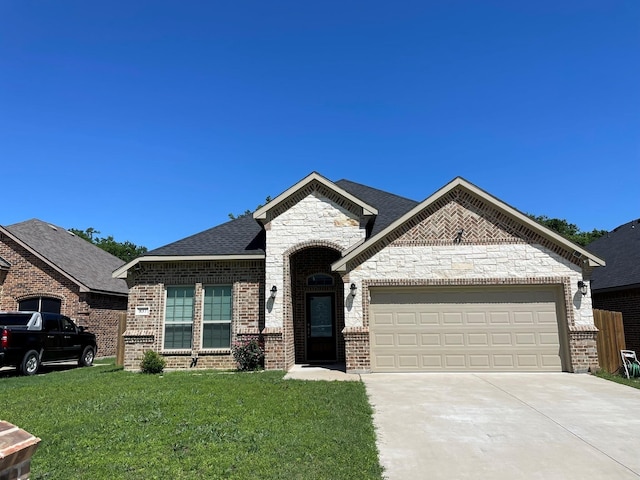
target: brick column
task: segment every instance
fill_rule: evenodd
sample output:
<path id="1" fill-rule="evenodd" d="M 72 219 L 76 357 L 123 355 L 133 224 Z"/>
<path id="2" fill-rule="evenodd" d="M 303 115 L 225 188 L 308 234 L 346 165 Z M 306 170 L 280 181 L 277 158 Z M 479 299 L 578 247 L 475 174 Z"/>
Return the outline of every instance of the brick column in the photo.
<path id="1" fill-rule="evenodd" d="M 27 432 L 5 421 L 0 421 L 0 479 L 21 480 L 28 480 L 30 475 L 30 465 L 32 456 L 36 450 L 40 440 Z"/>
<path id="2" fill-rule="evenodd" d="M 586 373 L 590 371 L 596 371 L 599 367 L 597 352 L 596 338 L 598 331 L 595 326 L 572 326 L 569 330 L 569 336 L 570 350 L 572 369 L 574 373 Z"/>
<path id="3" fill-rule="evenodd" d="M 268 327 L 262 330 L 262 335 L 264 339 L 265 351 L 265 370 L 286 370 L 285 357 L 285 349 L 282 328 L 274 327 Z"/>
<path id="4" fill-rule="evenodd" d="M 345 351 L 346 373 L 368 373 L 371 371 L 370 360 L 370 350 L 369 329 L 366 327 L 345 327 L 342 332 L 345 344 Z"/>

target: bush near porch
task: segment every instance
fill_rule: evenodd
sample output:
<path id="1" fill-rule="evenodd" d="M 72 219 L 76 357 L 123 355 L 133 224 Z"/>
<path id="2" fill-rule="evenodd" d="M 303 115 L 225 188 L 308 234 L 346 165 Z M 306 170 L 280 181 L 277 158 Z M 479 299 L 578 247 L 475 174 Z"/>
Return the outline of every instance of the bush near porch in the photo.
<path id="1" fill-rule="evenodd" d="M 251 478 L 274 479 L 381 479 L 382 475 L 377 456 L 371 413 L 363 384 L 358 382 L 309 382 L 282 380 L 283 373 L 275 371 L 250 373 L 203 371 L 176 371 L 154 376 L 125 372 L 111 364 L 96 367 L 53 372 L 33 377 L 0 376 L 1 417 L 43 439 L 32 460 L 32 479 L 204 479 Z"/>

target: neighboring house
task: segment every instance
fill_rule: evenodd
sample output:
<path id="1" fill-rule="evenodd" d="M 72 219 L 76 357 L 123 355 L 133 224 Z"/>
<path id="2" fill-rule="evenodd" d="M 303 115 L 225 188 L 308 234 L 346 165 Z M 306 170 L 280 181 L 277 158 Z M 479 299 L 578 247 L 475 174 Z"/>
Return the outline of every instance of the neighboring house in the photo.
<path id="1" fill-rule="evenodd" d="M 98 356 L 115 356 L 119 313 L 126 312 L 128 288 L 124 280 L 112 278 L 112 271 L 123 265 L 123 261 L 64 229 L 36 219 L 7 226 L 0 226 L 0 304 L 0 310 L 36 310 L 65 314 L 97 335 Z"/>
<path id="2" fill-rule="evenodd" d="M 588 245 L 587 249 L 606 259 L 607 264 L 605 268 L 596 269 L 592 275 L 591 288 L 594 308 L 622 312 L 624 327 L 626 347 L 640 353 L 640 219 L 622 225 Z"/>
<path id="3" fill-rule="evenodd" d="M 170 368 L 208 367 L 235 368 L 230 346 L 233 342 L 260 334 L 265 341 L 266 369 L 290 369 L 295 363 L 344 362 L 348 372 L 443 371 L 559 371 L 584 372 L 598 364 L 590 295 L 582 296 L 577 283 L 587 281 L 594 267 L 604 265 L 603 260 L 565 239 L 463 179 L 458 177 L 420 203 L 346 180 L 333 182 L 314 172 L 253 213 L 147 253 L 113 272 L 115 277 L 125 279 L 130 287 L 125 344 L 125 369 L 137 370 L 144 351 L 151 349 L 161 352 Z"/>

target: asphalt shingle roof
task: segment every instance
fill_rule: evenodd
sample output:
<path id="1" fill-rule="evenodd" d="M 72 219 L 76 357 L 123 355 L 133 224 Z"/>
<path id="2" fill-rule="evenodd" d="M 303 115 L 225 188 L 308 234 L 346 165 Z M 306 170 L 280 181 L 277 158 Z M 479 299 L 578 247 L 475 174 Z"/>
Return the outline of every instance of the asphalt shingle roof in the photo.
<path id="1" fill-rule="evenodd" d="M 251 215 L 247 215 L 148 252 L 143 256 L 186 256 L 209 255 L 242 255 L 265 254 L 265 233 L 261 226 Z M 335 182 L 337 186 L 377 209 L 378 214 L 375 220 L 371 234 L 374 235 L 415 206 L 418 202 L 383 191 L 343 179 Z"/>
<path id="2" fill-rule="evenodd" d="M 207 255 L 242 255 L 265 254 L 265 235 L 262 228 L 250 214 L 236 219 L 148 252 L 144 256 L 184 256 Z"/>
<path id="3" fill-rule="evenodd" d="M 37 219 L 34 219 L 4 227 L 6 230 L 50 262 L 72 277 L 92 290 L 111 293 L 128 294 L 128 288 L 124 280 L 112 278 L 112 272 L 124 264 L 122 260 L 112 255 L 61 227 L 55 226 Z"/>
<path id="4" fill-rule="evenodd" d="M 591 243 L 585 248 L 606 260 L 606 266 L 597 268 L 593 272 L 591 280 L 592 291 L 640 284 L 640 219 L 622 225 Z"/>

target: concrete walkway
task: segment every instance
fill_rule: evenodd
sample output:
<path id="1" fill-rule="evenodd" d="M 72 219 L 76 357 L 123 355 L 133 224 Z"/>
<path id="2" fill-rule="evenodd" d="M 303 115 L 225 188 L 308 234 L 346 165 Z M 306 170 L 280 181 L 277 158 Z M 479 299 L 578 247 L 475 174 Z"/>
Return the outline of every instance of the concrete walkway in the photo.
<path id="1" fill-rule="evenodd" d="M 304 380 L 308 380 L 312 381 L 316 380 L 333 381 L 360 381 L 361 379 L 360 374 L 349 374 L 345 373 L 344 364 L 324 365 L 312 365 L 301 364 L 295 365 L 285 374 L 284 379 Z"/>
<path id="2" fill-rule="evenodd" d="M 565 374 L 378 374 L 362 375 L 373 408 L 381 463 L 389 480 L 421 479 L 510 479 L 591 479 L 640 479 L 640 390 L 586 375 Z"/>

